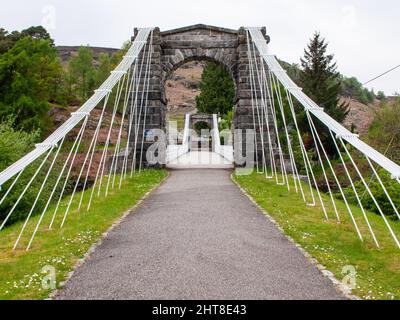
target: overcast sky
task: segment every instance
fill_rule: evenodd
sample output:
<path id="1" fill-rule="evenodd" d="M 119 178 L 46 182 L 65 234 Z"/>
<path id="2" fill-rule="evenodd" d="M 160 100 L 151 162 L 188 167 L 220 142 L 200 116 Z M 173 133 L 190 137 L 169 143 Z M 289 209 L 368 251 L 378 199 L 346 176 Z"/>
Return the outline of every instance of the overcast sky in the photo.
<path id="1" fill-rule="evenodd" d="M 134 27 L 157 26 L 164 30 L 201 23 L 237 29 L 241 26 L 266 26 L 272 40 L 270 46 L 272 52 L 288 62 L 298 62 L 304 48 L 314 31 L 320 31 L 329 42 L 329 51 L 334 53 L 340 70 L 344 74 L 358 77 L 362 83 L 400 63 L 400 2 L 395 0 L 243 0 L 164 0 L 67 0 L 1 0 L 0 26 L 8 30 L 20 30 L 32 25 L 45 25 L 58 45 L 74 45 L 89 44 L 95 46 L 118 47 L 132 35 Z M 389 75 L 371 84 L 376 90 L 384 90 L 388 95 L 400 91 L 400 68 Z"/>

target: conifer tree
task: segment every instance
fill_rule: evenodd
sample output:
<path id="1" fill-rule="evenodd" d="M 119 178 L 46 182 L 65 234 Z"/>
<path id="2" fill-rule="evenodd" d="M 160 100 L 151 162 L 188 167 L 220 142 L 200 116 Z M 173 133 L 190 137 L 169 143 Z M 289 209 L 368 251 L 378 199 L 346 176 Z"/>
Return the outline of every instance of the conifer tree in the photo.
<path id="1" fill-rule="evenodd" d="M 233 102 L 235 95 L 235 90 L 233 81 L 229 73 L 225 70 L 223 66 L 211 62 L 207 63 L 202 76 L 202 82 L 200 86 L 201 94 L 196 98 L 197 107 L 200 112 L 211 114 L 218 114 L 224 116 L 228 114 L 233 109 Z"/>
<path id="2" fill-rule="evenodd" d="M 349 107 L 347 102 L 340 102 L 341 84 L 341 79 L 340 74 L 337 70 L 337 65 L 333 60 L 335 55 L 327 54 L 327 49 L 328 45 L 323 37 L 321 37 L 320 33 L 316 32 L 304 52 L 304 58 L 301 59 L 302 72 L 300 78 L 304 93 L 308 96 L 321 107 L 333 118 L 340 123 L 344 121 L 349 112 Z M 334 155 L 336 150 L 330 136 L 328 129 L 316 120 L 314 120 L 325 147 L 330 155 Z M 304 113 L 300 117 L 303 126 L 307 127 L 308 131 L 310 130 Z"/>

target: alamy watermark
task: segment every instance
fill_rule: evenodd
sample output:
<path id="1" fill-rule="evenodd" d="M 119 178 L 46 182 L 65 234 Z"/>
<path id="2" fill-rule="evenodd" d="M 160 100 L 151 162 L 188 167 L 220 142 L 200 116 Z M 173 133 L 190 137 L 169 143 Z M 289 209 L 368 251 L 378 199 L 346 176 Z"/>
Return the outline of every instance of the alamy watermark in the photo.
<path id="1" fill-rule="evenodd" d="M 42 289 L 45 290 L 55 290 L 57 285 L 56 278 L 56 268 L 53 266 L 47 265 L 42 268 L 41 273 L 43 274 L 42 283 Z"/>
<path id="2" fill-rule="evenodd" d="M 342 275 L 344 275 L 344 277 L 342 280 L 342 284 L 349 288 L 349 289 L 353 290 L 357 288 L 357 272 L 355 267 L 351 265 L 347 265 L 342 268 Z"/>
<path id="3" fill-rule="evenodd" d="M 42 15 L 42 19 L 41 23 L 44 28 L 49 31 L 50 30 L 55 30 L 57 26 L 57 17 L 56 10 L 55 6 L 51 5 L 47 5 L 43 7 L 41 11 Z"/>
<path id="4" fill-rule="evenodd" d="M 222 130 L 224 131 L 204 129 L 199 132 L 195 130 L 189 130 L 179 133 L 175 125 L 169 125 L 168 135 L 164 130 L 158 129 L 147 130 L 144 134 L 144 141 L 151 144 L 144 151 L 147 163 L 152 166 L 165 165 L 172 163 L 187 165 L 193 164 L 204 165 L 235 164 L 237 175 L 249 175 L 254 171 L 255 163 L 255 134 L 254 130 Z M 189 157 L 183 157 L 188 154 L 192 155 Z"/>

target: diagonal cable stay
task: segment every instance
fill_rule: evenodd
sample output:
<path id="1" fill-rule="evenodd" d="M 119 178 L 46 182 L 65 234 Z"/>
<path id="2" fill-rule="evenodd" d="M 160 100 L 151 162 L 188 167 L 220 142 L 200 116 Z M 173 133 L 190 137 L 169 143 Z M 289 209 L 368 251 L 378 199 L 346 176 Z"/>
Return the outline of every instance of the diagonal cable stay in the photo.
<path id="1" fill-rule="evenodd" d="M 361 140 L 354 134 L 328 115 L 323 108 L 310 99 L 293 81 L 279 63 L 275 56 L 269 53 L 269 48 L 260 28 L 246 27 L 249 64 L 251 83 L 254 125 L 260 141 L 256 142 L 261 148 L 262 159 L 258 160 L 267 178 L 275 177 L 278 185 L 286 185 L 289 191 L 294 187 L 294 191 L 300 194 L 306 204 L 310 206 L 319 205 L 325 217 L 329 221 L 332 215 L 340 223 L 345 213 L 350 218 L 360 240 L 365 241 L 364 229 L 368 232 L 376 246 L 380 246 L 370 215 L 361 196 L 364 192 L 368 196 L 387 229 L 396 246 L 400 248 L 399 236 L 393 227 L 393 220 L 388 218 L 388 207 L 395 218 L 400 220 L 399 203 L 395 204 L 380 174 L 381 169 L 395 181 L 400 182 L 400 166 Z M 321 128 L 328 132 L 336 150 L 339 167 L 334 165 L 321 138 Z M 376 177 L 384 197 L 374 193 L 366 179 L 370 177 Z M 307 133 L 298 123 L 296 108 L 300 108 L 305 111 L 307 125 Z M 355 200 L 361 211 L 361 217 L 350 203 L 348 190 L 352 191 L 350 196 Z M 316 154 L 311 158 L 306 147 L 306 135 Z M 273 139 L 262 140 L 268 123 L 268 135 L 274 132 Z M 347 213 L 338 209 L 337 201 L 344 201 Z M 330 201 L 324 200 L 322 188 L 324 188 Z M 307 193 L 301 182 L 308 184 Z M 365 166 L 360 167 L 360 161 L 364 161 Z M 270 162 L 265 165 L 269 154 Z M 303 167 L 303 175 L 298 174 Z M 382 201 L 386 201 L 385 210 Z M 337 173 L 338 168 L 343 169 Z"/>
<path id="2" fill-rule="evenodd" d="M 153 46 L 153 28 L 144 28 L 139 30 L 132 44 L 122 60 L 106 80 L 82 106 L 64 123 L 42 143 L 36 145 L 35 149 L 5 170 L 0 173 L 0 184 L 3 188 L 4 195 L 0 201 L 0 207 L 14 191 L 18 192 L 18 184 L 26 172 L 32 169 L 34 173 L 23 187 L 21 192 L 1 223 L 0 231 L 5 228 L 14 215 L 23 214 L 25 220 L 14 246 L 14 250 L 23 246 L 29 251 L 43 223 L 49 221 L 48 229 L 63 228 L 72 209 L 78 203 L 78 211 L 85 205 L 88 211 L 94 197 L 106 196 L 111 189 L 120 188 L 130 169 L 137 171 L 136 155 L 131 150 L 143 149 L 144 140 L 145 120 L 147 113 L 148 97 Z M 38 181 L 40 186 L 28 211 L 21 212 L 20 205 L 27 193 Z M 34 214 L 40 214 L 34 226 L 29 225 Z M 137 119 L 129 122 L 129 137 L 124 129 L 128 120 Z M 85 197 L 85 191 L 90 185 L 93 192 Z M 27 242 L 23 237 L 26 233 L 30 233 Z M 82 191 L 79 198 L 77 198 L 78 191 Z M 139 172 L 143 169 L 139 167 Z"/>

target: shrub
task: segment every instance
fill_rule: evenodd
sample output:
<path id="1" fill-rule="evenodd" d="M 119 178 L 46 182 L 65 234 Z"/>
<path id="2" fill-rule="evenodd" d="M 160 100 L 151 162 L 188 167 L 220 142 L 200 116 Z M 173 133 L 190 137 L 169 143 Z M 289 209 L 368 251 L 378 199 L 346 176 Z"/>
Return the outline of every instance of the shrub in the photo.
<path id="1" fill-rule="evenodd" d="M 393 216 L 393 218 L 396 218 L 395 214 L 396 214 L 391 204 L 379 182 L 379 181 L 376 176 L 366 179 L 366 183 L 370 183 L 369 187 L 371 191 L 383 212 L 387 216 Z M 400 187 L 399 183 L 395 180 L 391 179 L 391 176 L 384 170 L 382 169 L 378 171 L 378 174 L 389 194 L 398 211 L 400 210 L 400 193 L 399 191 Z M 362 181 L 359 180 L 355 182 L 355 186 L 364 208 L 374 212 L 380 214 L 378 209 L 373 200 L 367 191 Z M 354 204 L 358 205 L 358 201 L 355 195 L 351 186 L 350 186 L 345 189 L 345 194 L 348 200 Z"/>
<path id="2" fill-rule="evenodd" d="M 39 132 L 28 133 L 23 131 L 19 131 L 13 128 L 14 125 L 12 120 L 9 119 L 0 124 L 0 172 L 4 170 L 25 155 L 34 148 L 34 144 L 38 141 L 39 136 Z M 7 226 L 27 217 L 39 191 L 48 168 L 46 164 L 25 195 L 8 221 Z M 12 190 L 0 207 L 0 222 L 4 220 L 14 205 L 33 175 L 34 175 L 42 159 L 38 159 L 36 165 L 32 165 L 25 169 L 25 170 Z M 56 177 L 55 175 L 58 170 L 54 170 L 54 176 L 50 177 L 33 213 L 36 214 L 43 209 L 53 188 Z M 0 195 L 1 200 L 10 186 L 12 185 L 13 179 L 3 186 Z"/>

